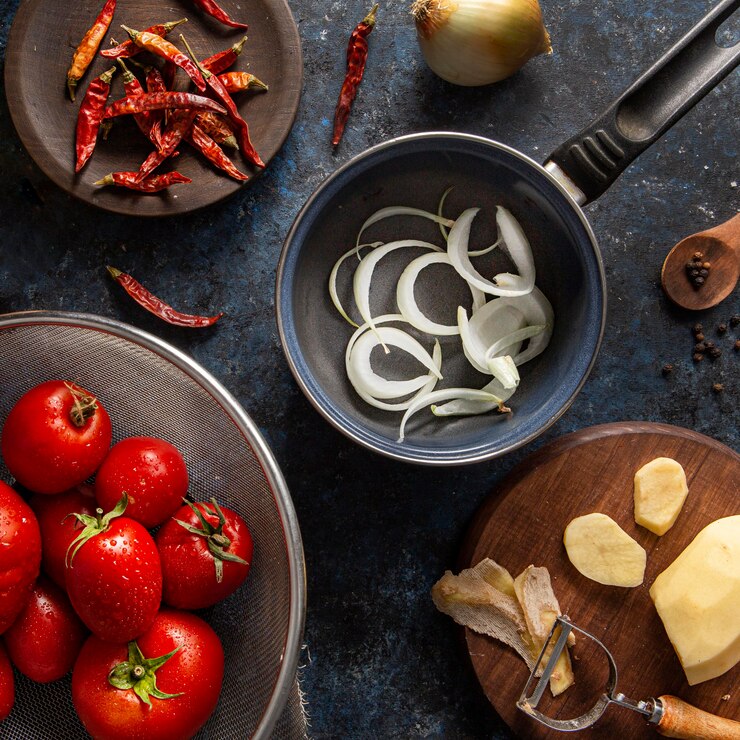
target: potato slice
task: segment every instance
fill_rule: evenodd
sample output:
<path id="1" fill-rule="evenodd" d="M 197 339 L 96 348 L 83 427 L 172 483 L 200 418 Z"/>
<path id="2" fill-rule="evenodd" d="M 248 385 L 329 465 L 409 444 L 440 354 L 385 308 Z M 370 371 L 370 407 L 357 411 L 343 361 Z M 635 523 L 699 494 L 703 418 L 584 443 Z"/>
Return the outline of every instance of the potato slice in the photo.
<path id="1" fill-rule="evenodd" d="M 653 460 L 639 469 L 634 476 L 634 514 L 636 523 L 659 535 L 665 534 L 674 524 L 684 504 L 688 491 L 685 473 L 680 463 L 670 458 L 661 457 Z"/>
<path id="2" fill-rule="evenodd" d="M 624 587 L 636 587 L 643 583 L 646 564 L 646 551 L 609 516 L 599 513 L 592 513 L 573 519 L 567 526 L 564 533 L 564 544 L 570 561 L 581 574 L 599 583 Z"/>

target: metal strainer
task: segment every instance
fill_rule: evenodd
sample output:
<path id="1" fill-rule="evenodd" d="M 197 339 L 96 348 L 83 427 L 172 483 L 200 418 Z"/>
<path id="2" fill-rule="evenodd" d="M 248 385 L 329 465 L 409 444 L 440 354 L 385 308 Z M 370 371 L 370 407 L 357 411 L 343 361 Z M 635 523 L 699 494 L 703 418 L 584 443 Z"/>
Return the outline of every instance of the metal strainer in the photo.
<path id="1" fill-rule="evenodd" d="M 190 475 L 190 495 L 198 501 L 213 497 L 245 518 L 256 544 L 250 575 L 244 585 L 228 599 L 201 613 L 221 637 L 226 659 L 224 682 L 218 707 L 197 738 L 260 738 L 295 735 L 279 717 L 296 716 L 295 707 L 285 705 L 298 699 L 295 678 L 305 615 L 305 576 L 301 539 L 295 512 L 284 479 L 257 427 L 235 399 L 207 372 L 186 355 L 151 335 L 111 319 L 83 314 L 52 312 L 25 312 L 0 316 L 0 424 L 20 395 L 36 383 L 53 378 L 71 379 L 96 394 L 109 412 L 113 426 L 114 441 L 133 435 L 161 436 L 174 444 L 183 453 Z M 2 727 L 2 738 L 23 739 L 86 737 L 70 699 L 70 677 L 42 686 L 17 675 L 16 706 Z M 4 465 L 0 465 L 0 476 L 9 483 L 12 479 Z"/>

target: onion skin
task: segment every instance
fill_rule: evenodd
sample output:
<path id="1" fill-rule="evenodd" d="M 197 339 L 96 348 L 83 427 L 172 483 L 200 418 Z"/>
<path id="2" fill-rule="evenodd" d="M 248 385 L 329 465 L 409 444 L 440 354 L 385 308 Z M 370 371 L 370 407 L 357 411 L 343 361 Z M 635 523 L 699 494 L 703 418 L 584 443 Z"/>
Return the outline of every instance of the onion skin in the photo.
<path id="1" fill-rule="evenodd" d="M 411 11 L 416 23 L 418 41 L 427 64 L 442 79 L 461 86 L 478 86 L 494 83 L 512 75 L 534 56 L 552 52 L 549 35 L 545 29 L 538 0 L 459 0 L 455 2 L 444 0 L 414 0 Z"/>

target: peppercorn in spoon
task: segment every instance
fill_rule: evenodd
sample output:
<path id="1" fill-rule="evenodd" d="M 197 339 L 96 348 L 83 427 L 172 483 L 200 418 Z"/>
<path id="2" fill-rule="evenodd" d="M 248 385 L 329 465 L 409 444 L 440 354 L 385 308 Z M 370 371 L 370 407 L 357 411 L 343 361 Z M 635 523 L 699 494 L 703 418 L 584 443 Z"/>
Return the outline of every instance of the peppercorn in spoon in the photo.
<path id="1" fill-rule="evenodd" d="M 734 289 L 740 273 L 740 214 L 736 214 L 733 218 L 711 229 L 686 237 L 672 248 L 664 262 L 661 275 L 662 289 L 672 301 L 681 307 L 692 310 L 702 310 L 715 306 L 727 297 Z"/>

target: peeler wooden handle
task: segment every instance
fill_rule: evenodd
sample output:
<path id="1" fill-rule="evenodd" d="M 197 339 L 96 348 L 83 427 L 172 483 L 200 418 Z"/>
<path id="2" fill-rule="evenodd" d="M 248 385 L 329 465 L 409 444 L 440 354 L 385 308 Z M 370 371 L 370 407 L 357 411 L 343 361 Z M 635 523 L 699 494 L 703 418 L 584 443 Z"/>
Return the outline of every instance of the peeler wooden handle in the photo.
<path id="1" fill-rule="evenodd" d="M 668 695 L 658 697 L 664 711 L 657 727 L 658 732 L 664 736 L 686 740 L 740 740 L 740 722 L 720 717 L 699 709 L 674 696 Z"/>

